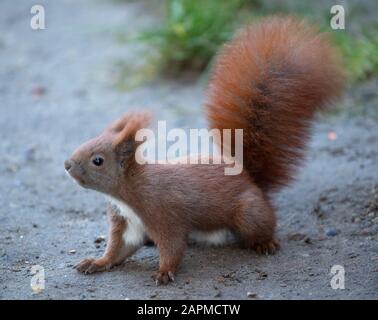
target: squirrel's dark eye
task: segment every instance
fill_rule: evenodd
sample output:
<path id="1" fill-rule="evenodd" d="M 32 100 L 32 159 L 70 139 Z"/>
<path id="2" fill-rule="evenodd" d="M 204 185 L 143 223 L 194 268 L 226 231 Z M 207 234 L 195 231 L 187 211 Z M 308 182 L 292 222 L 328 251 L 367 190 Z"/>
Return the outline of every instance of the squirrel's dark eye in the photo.
<path id="1" fill-rule="evenodd" d="M 95 166 L 101 166 L 103 164 L 104 160 L 103 158 L 99 156 L 95 156 L 92 161 Z"/>

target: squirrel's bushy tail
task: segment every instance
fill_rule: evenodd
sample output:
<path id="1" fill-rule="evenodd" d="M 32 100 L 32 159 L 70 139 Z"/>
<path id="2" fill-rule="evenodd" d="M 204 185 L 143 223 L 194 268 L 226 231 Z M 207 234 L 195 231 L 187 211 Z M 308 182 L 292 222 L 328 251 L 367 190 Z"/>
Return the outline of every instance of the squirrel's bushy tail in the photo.
<path id="1" fill-rule="evenodd" d="M 290 17 L 271 17 L 246 27 L 239 32 L 234 39 L 223 47 L 218 55 L 209 86 L 206 107 L 210 128 L 229 129 L 243 129 L 244 157 L 244 166 L 254 181 L 264 192 L 274 190 L 286 184 L 291 180 L 295 166 L 303 159 L 304 149 L 309 136 L 310 124 L 317 110 L 322 109 L 341 94 L 344 81 L 344 74 L 340 59 L 324 33 L 318 33 L 317 29 L 303 21 Z"/>

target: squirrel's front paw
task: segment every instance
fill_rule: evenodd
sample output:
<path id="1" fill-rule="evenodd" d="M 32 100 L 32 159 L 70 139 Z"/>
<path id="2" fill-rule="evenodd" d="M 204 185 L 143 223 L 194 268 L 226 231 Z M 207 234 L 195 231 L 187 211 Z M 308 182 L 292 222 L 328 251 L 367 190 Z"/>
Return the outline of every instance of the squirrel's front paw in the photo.
<path id="1" fill-rule="evenodd" d="M 156 285 L 162 285 L 160 284 L 167 285 L 170 281 L 174 282 L 175 278 L 174 277 L 174 273 L 171 271 L 166 272 L 160 271 L 158 271 L 153 277 L 153 278 L 155 281 Z"/>
<path id="2" fill-rule="evenodd" d="M 258 254 L 272 254 L 276 253 L 279 249 L 280 247 L 279 243 L 276 239 L 272 239 L 272 240 L 262 243 L 257 243 L 252 246 L 252 247 L 256 252 Z"/>
<path id="3" fill-rule="evenodd" d="M 112 265 L 106 261 L 101 259 L 86 258 L 73 267 L 80 272 L 86 274 L 108 270 L 110 269 Z"/>

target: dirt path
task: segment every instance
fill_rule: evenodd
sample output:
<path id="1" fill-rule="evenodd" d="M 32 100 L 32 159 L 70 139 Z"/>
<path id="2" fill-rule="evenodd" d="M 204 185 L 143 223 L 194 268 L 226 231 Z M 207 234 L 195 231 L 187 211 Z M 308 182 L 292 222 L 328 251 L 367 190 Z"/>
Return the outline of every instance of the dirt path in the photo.
<path id="1" fill-rule="evenodd" d="M 276 200 L 279 216 L 279 236 L 283 249 L 275 256 L 260 257 L 237 248 L 208 248 L 192 247 L 188 250 L 175 284 L 167 287 L 156 287 L 150 278 L 158 263 L 156 248 L 145 247 L 123 265 L 105 273 L 85 276 L 72 269 L 73 265 L 84 256 L 101 256 L 105 243 L 94 243 L 97 237 L 106 233 L 104 196 L 78 188 L 64 173 L 63 161 L 78 144 L 101 131 L 106 124 L 129 108 L 150 107 L 162 119 L 167 119 L 172 126 L 202 126 L 204 122 L 201 112 L 202 87 L 177 82 L 173 84 L 163 81 L 125 93 L 117 92 L 111 84 L 113 63 L 118 59 L 133 59 L 136 47 L 117 43 L 116 32 L 125 28 L 130 31 L 148 22 L 141 2 L 91 1 L 44 1 L 47 17 L 47 30 L 34 32 L 29 28 L 31 1 L 2 1 L 0 5 L 0 64 L 0 125 L 2 164 L 0 168 L 0 299 L 54 299 L 197 298 L 247 298 L 247 292 L 252 293 L 251 297 L 272 299 L 281 298 L 378 298 L 378 166 L 378 123 L 361 116 L 351 118 L 343 116 L 321 121 L 316 125 L 306 164 L 294 185 L 280 193 Z M 38 294 L 33 294 L 30 285 L 30 267 L 37 264 L 45 267 L 46 289 Z M 345 290 L 333 290 L 330 285 L 330 270 L 333 265 L 342 265 L 345 269 Z M 366 103 L 377 110 L 376 82 L 372 84 L 369 98 L 364 97 L 360 104 Z M 338 138 L 333 141 L 327 138 L 330 131 L 336 132 Z"/>

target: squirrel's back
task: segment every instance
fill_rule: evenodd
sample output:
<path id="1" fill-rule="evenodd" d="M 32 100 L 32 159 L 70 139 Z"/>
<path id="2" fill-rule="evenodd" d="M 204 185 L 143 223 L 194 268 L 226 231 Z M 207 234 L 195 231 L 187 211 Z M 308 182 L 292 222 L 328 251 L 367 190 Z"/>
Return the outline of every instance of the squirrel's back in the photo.
<path id="1" fill-rule="evenodd" d="M 243 129 L 244 167 L 252 177 L 254 181 L 264 192 L 274 190 L 290 181 L 295 167 L 303 158 L 304 149 L 309 136 L 311 121 L 318 110 L 326 106 L 341 94 L 344 81 L 344 74 L 338 54 L 331 45 L 327 35 L 308 24 L 292 17 L 271 17 L 246 27 L 240 31 L 232 41 L 225 45 L 218 55 L 209 86 L 206 107 L 210 127 L 222 129 Z"/>

